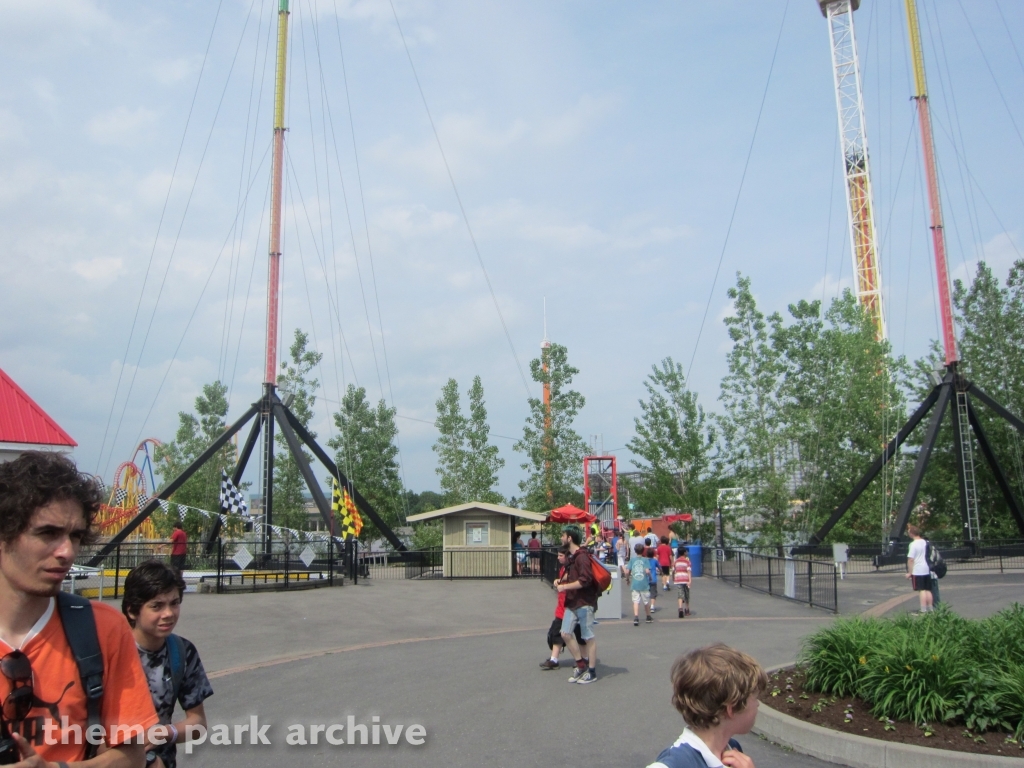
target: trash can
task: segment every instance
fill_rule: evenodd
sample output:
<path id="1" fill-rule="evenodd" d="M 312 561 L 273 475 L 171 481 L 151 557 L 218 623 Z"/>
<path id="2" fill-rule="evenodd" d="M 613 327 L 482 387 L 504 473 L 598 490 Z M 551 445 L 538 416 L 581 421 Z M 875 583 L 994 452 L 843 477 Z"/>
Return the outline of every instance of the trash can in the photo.
<path id="1" fill-rule="evenodd" d="M 694 577 L 701 577 L 703 569 L 702 566 L 702 552 L 703 548 L 701 543 L 687 545 L 688 554 L 691 562 L 691 575 Z"/>

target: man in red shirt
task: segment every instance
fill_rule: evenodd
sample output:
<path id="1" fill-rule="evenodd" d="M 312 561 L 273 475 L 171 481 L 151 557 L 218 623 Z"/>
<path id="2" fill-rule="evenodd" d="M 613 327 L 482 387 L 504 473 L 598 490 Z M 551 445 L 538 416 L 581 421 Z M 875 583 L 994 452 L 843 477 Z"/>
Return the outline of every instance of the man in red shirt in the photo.
<path id="1" fill-rule="evenodd" d="M 175 521 L 174 526 L 174 530 L 171 535 L 171 565 L 179 571 L 183 571 L 185 568 L 187 549 L 187 536 L 180 521 Z"/>
<path id="2" fill-rule="evenodd" d="M 566 644 L 561 635 L 561 628 L 565 612 L 565 603 L 566 593 L 558 591 L 555 616 L 547 636 L 547 642 L 551 649 L 551 656 L 539 665 L 545 670 L 557 669 L 559 665 L 559 657 Z M 567 564 L 568 552 L 567 548 L 560 548 L 557 555 L 559 566 L 558 581 L 564 577 Z M 580 626 L 578 623 L 574 628 L 574 636 L 582 651 L 587 643 L 582 639 Z"/>

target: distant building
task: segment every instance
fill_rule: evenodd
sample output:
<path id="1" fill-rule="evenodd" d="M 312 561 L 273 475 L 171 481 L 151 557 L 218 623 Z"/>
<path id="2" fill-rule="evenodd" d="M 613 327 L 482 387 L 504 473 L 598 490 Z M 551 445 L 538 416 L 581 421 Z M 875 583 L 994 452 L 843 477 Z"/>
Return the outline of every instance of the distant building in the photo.
<path id="1" fill-rule="evenodd" d="M 16 383 L 0 368 L 0 462 L 12 461 L 26 451 L 51 451 L 70 453 L 77 445 L 76 441 L 62 428 Z"/>

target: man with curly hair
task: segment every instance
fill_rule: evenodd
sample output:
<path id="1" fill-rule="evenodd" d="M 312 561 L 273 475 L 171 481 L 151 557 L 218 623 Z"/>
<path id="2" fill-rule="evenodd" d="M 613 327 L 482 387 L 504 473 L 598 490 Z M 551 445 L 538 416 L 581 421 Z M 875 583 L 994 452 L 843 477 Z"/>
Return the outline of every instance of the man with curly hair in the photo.
<path id="1" fill-rule="evenodd" d="M 58 453 L 28 452 L 11 462 L 0 465 L 0 699 L 4 703 L 0 723 L 0 762 L 12 761 L 25 768 L 67 768 L 68 761 L 84 768 L 142 768 L 146 759 L 141 735 L 158 722 L 130 629 L 123 616 L 112 607 L 99 603 L 91 603 L 95 632 L 103 662 L 103 693 L 99 724 L 88 726 L 89 705 L 56 599 L 82 545 L 91 539 L 91 527 L 101 501 L 101 491 L 95 479 L 79 472 L 72 461 Z"/>
<path id="2" fill-rule="evenodd" d="M 672 669 L 673 704 L 683 717 L 687 727 L 672 746 L 664 750 L 648 768 L 754 768 L 754 764 L 733 737 L 751 731 L 756 717 L 760 697 L 768 687 L 767 675 L 755 659 L 742 652 L 719 643 L 687 653 L 676 661 Z"/>

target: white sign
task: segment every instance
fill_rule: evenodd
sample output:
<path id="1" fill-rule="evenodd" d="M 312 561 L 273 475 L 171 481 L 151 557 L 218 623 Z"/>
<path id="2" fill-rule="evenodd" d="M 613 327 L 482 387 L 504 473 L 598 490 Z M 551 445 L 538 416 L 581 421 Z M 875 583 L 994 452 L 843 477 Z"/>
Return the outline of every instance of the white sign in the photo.
<path id="1" fill-rule="evenodd" d="M 315 560 L 316 554 L 311 546 L 307 545 L 300 555 L 300 559 L 308 569 L 312 563 Z"/>
<path id="2" fill-rule="evenodd" d="M 233 557 L 234 562 L 243 570 L 247 568 L 254 558 L 253 556 L 243 544 L 235 553 Z"/>

